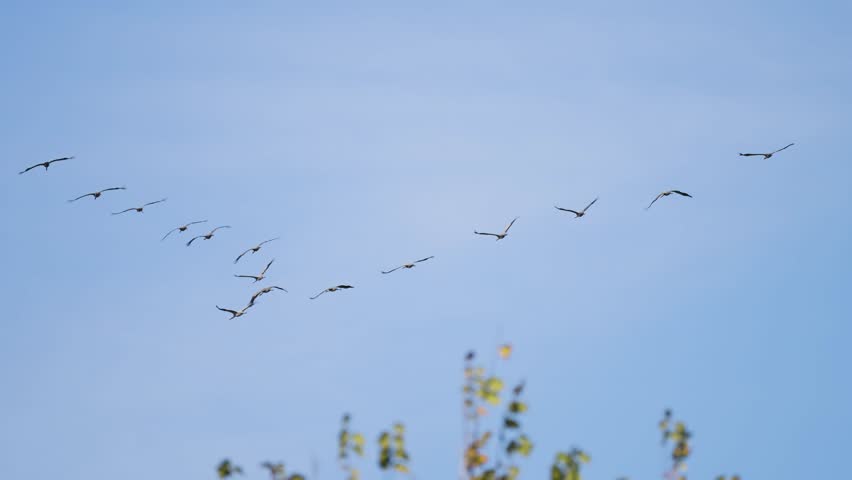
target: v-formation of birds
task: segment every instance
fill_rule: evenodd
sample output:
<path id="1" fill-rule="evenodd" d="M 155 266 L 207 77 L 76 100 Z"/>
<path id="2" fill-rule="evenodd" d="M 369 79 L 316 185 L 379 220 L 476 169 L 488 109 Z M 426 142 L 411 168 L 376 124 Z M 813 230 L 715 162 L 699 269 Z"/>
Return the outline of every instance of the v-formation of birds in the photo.
<path id="1" fill-rule="evenodd" d="M 224 308 L 216 305 L 217 309 L 231 315 L 230 320 L 246 315 L 249 309 L 255 306 L 257 300 L 264 295 L 277 291 L 288 292 L 284 288 L 277 286 L 268 286 L 254 293 L 245 307 L 240 310 Z M 35 164 L 18 173 L 22 175 L 40 167 L 47 173 L 53 164 L 73 160 L 75 156 L 67 156 Z M 509 232 L 519 217 L 514 217 L 501 233 L 482 232 L 474 230 L 474 235 L 495 237 L 496 242 L 508 238 Z M 81 195 L 67 202 L 72 203 L 90 196 L 96 201 L 107 192 L 127 190 L 123 187 L 112 187 Z M 131 212 L 143 213 L 147 207 L 163 203 L 168 199 L 164 198 L 112 213 L 112 215 L 120 215 Z M 554 206 L 557 211 L 573 214 L 575 219 L 583 218 L 588 211 L 599 199 L 595 198 L 581 210 L 572 209 Z M 232 263 L 238 264 L 242 258 L 249 254 L 258 253 L 266 244 L 281 239 L 276 237 L 261 242 L 239 254 Z M 686 198 L 694 198 L 689 193 L 675 189 L 660 192 L 645 209 L 649 209 L 659 200 L 671 195 L 675 195 Z M 403 264 L 380 273 L 386 275 L 401 270 L 414 269 L 417 265 L 435 258 L 430 256 L 412 262 Z M 162 237 L 162 242 L 175 233 L 180 234 L 185 232 L 195 225 L 206 223 L 209 220 L 200 220 L 187 223 L 171 230 Z M 233 228 L 228 225 L 215 227 L 207 233 L 193 237 L 185 244 L 188 248 L 198 239 L 211 240 L 219 230 Z M 237 278 L 244 278 L 253 279 L 257 283 L 266 279 L 266 274 L 276 259 L 272 258 L 258 275 L 233 275 Z M 355 288 L 351 285 L 341 284 L 324 289 L 308 299 L 314 300 L 327 293 L 331 293 Z M 794 145 L 791 143 L 781 148 L 767 153 L 738 153 L 742 157 L 761 156 L 765 159 L 770 159 L 776 154 Z"/>

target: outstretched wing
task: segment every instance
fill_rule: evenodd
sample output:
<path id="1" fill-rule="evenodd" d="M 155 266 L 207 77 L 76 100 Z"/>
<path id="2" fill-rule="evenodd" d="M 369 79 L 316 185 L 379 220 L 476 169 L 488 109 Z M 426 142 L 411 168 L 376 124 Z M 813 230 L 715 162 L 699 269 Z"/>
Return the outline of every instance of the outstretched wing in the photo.
<path id="1" fill-rule="evenodd" d="M 784 147 L 779 149 L 772 152 L 772 154 L 774 154 L 784 150 L 794 145 L 794 143 L 790 143 L 790 144 Z"/>
<path id="2" fill-rule="evenodd" d="M 68 200 L 69 203 L 74 202 L 83 198 L 90 196 L 95 196 L 95 193 L 87 193 L 89 194 L 82 195 L 74 199 L 70 200 Z"/>
<path id="3" fill-rule="evenodd" d="M 261 271 L 261 275 L 264 275 L 268 270 L 275 260 L 274 257 L 266 266 L 262 272 Z"/>
<path id="4" fill-rule="evenodd" d="M 75 158 L 74 156 L 70 156 L 68 157 L 64 157 L 53 159 L 47 162 L 49 164 L 55 163 L 58 162 L 70 160 Z"/>
<path id="5" fill-rule="evenodd" d="M 283 291 L 286 293 L 289 293 L 288 290 L 284 289 L 284 288 L 276 286 L 272 286 L 267 288 L 274 289 L 275 289 Z"/>
<path id="6" fill-rule="evenodd" d="M 594 200 L 583 209 L 583 212 L 587 211 L 591 206 L 595 204 L 598 199 L 597 196 Z"/>
<path id="7" fill-rule="evenodd" d="M 235 316 L 240 312 L 238 312 L 234 310 L 222 308 L 217 305 L 216 307 L 218 310 L 226 312 Z"/>
<path id="8" fill-rule="evenodd" d="M 507 234 L 508 232 L 515 222 L 519 217 L 515 217 L 508 225 L 503 232 L 503 234 Z"/>
<path id="9" fill-rule="evenodd" d="M 343 284 L 345 285 L 340 285 L 336 286 L 336 288 L 341 289 L 350 289 L 354 288 L 354 287 L 350 285 L 347 285 Z"/>
<path id="10" fill-rule="evenodd" d="M 168 233 L 160 240 L 163 241 L 170 235 L 176 231 L 177 231 L 181 228 L 179 227 L 177 228 L 175 228 L 168 232 Z"/>
<path id="11" fill-rule="evenodd" d="M 556 206 L 553 207 L 557 209 L 558 210 L 572 213 L 576 215 L 580 215 L 578 214 L 580 213 L 574 210 L 563 208 Z"/>
<path id="12" fill-rule="evenodd" d="M 475 234 L 479 235 L 488 236 L 492 236 L 499 237 L 499 235 L 498 234 L 482 232 L 474 231 Z"/>
<path id="13" fill-rule="evenodd" d="M 197 224 L 205 223 L 209 220 L 202 220 L 204 221 L 199 221 L 191 222 L 185 225 L 188 226 L 186 227 Z"/>
<path id="14" fill-rule="evenodd" d="M 235 277 L 240 278 L 250 278 L 256 280 L 254 281 L 258 281 L 259 277 L 250 275 L 234 275 Z"/>
<path id="15" fill-rule="evenodd" d="M 196 236 L 189 240 L 186 245 L 187 247 L 189 246 L 196 240 L 203 237 L 204 236 Z"/>
<path id="16" fill-rule="evenodd" d="M 26 173 L 40 166 L 44 166 L 44 164 L 37 164 L 32 166 L 31 166 L 20 172 L 19 171 L 19 175 Z"/>
<path id="17" fill-rule="evenodd" d="M 403 267 L 400 266 L 387 271 L 381 271 L 382 274 L 389 274 Z"/>
<path id="18" fill-rule="evenodd" d="M 143 207 L 165 202 L 167 199 L 165 198 L 160 200 L 144 204 Z"/>
<path id="19" fill-rule="evenodd" d="M 309 298 L 312 300 L 313 300 L 317 298 L 327 292 L 328 292 L 328 289 L 325 289 L 316 295 L 312 297 Z"/>
<path id="20" fill-rule="evenodd" d="M 112 215 L 118 215 L 129 212 L 137 209 L 135 208 L 130 208 L 123 211 L 112 213 Z"/>
<path id="21" fill-rule="evenodd" d="M 111 187 L 113 188 L 108 188 L 100 191 L 100 193 L 107 192 L 107 191 L 126 190 L 126 187 Z"/>
<path id="22" fill-rule="evenodd" d="M 227 226 L 220 226 L 215 228 L 210 232 L 211 234 L 215 232 L 220 229 L 224 229 L 228 228 L 229 229 L 233 227 L 229 226 L 225 225 Z"/>
<path id="23" fill-rule="evenodd" d="M 677 190 L 672 190 L 671 192 L 679 195 L 691 198 L 693 198 L 690 194 Z"/>
<path id="24" fill-rule="evenodd" d="M 434 256 L 430 256 L 416 261 L 413 263 L 419 263 L 424 262 L 426 261 L 434 258 Z"/>
<path id="25" fill-rule="evenodd" d="M 241 258 L 249 252 L 253 250 L 251 249 L 249 249 L 242 253 L 235 259 L 234 264 L 237 264 Z"/>
<path id="26" fill-rule="evenodd" d="M 280 239 L 280 237 L 275 237 L 277 238 L 270 239 L 262 242 L 257 246 L 261 246 L 267 243 Z"/>
<path id="27" fill-rule="evenodd" d="M 662 192 L 664 193 L 661 193 L 650 203 L 648 207 L 646 207 L 646 210 L 650 209 L 653 204 L 657 201 L 664 196 L 665 196 L 666 192 Z"/>
<path id="28" fill-rule="evenodd" d="M 740 156 L 765 156 L 765 154 L 759 153 L 739 153 Z"/>

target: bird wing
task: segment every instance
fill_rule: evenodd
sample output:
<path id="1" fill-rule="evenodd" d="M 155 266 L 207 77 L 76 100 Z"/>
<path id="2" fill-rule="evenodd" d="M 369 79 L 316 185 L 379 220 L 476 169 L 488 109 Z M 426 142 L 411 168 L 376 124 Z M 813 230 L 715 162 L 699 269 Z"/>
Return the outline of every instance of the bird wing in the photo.
<path id="1" fill-rule="evenodd" d="M 591 206 L 595 204 L 598 199 L 597 196 L 594 200 L 583 209 L 583 212 L 587 211 Z"/>
<path id="2" fill-rule="evenodd" d="M 165 198 L 160 200 L 144 204 L 143 207 L 144 207 L 160 203 L 164 202 L 168 199 Z"/>
<path id="3" fill-rule="evenodd" d="M 19 175 L 31 171 L 31 170 L 40 166 L 43 166 L 43 164 L 38 164 L 31 166 L 20 172 L 19 171 Z"/>
<path id="4" fill-rule="evenodd" d="M 259 278 L 260 277 L 249 275 L 234 275 L 235 277 L 240 278 L 249 278 L 253 279 L 257 281 Z"/>
<path id="5" fill-rule="evenodd" d="M 474 231 L 475 234 L 479 235 L 488 236 L 492 236 L 499 237 L 499 235 L 498 234 L 482 232 Z"/>
<path id="6" fill-rule="evenodd" d="M 385 274 L 389 274 L 403 267 L 400 266 L 387 271 L 383 271 L 380 273 Z"/>
<path id="7" fill-rule="evenodd" d="M 693 198 L 690 194 L 677 190 L 673 190 L 670 192 L 683 196 L 691 198 Z"/>
<path id="8" fill-rule="evenodd" d="M 646 207 L 646 210 L 651 208 L 652 205 L 657 201 L 664 196 L 665 196 L 665 192 L 661 193 L 650 203 L 648 207 Z"/>
<path id="9" fill-rule="evenodd" d="M 759 153 L 739 153 L 740 156 L 765 156 L 765 154 Z"/>
<path id="10" fill-rule="evenodd" d="M 190 246 L 193 242 L 199 238 L 201 238 L 204 236 L 197 236 L 195 237 L 194 237 L 187 242 L 186 246 Z"/>
<path id="11" fill-rule="evenodd" d="M 262 242 L 257 246 L 259 247 L 267 243 L 280 239 L 280 237 L 275 237 L 277 238 L 270 239 Z"/>
<path id="12" fill-rule="evenodd" d="M 328 289 L 326 289 L 316 295 L 312 297 L 310 297 L 311 300 L 315 299 L 327 292 L 328 292 Z"/>
<path id="13" fill-rule="evenodd" d="M 205 223 L 209 220 L 202 220 L 204 221 L 199 221 L 191 222 L 185 225 L 188 226 L 186 227 L 197 224 Z"/>
<path id="14" fill-rule="evenodd" d="M 261 275 L 264 275 L 268 270 L 275 260 L 274 257 L 266 266 L 262 272 L 261 271 Z"/>
<path id="15" fill-rule="evenodd" d="M 339 289 L 349 289 L 354 288 L 353 286 L 349 285 L 339 285 L 335 287 Z"/>
<path id="16" fill-rule="evenodd" d="M 287 293 L 289 293 L 288 290 L 285 289 L 277 286 L 272 286 L 267 288 L 271 289 L 275 289 L 283 291 Z"/>
<path id="17" fill-rule="evenodd" d="M 419 263 L 424 262 L 426 261 L 434 258 L 434 256 L 430 256 L 416 261 L 413 263 Z"/>
<path id="18" fill-rule="evenodd" d="M 774 151 L 771 153 L 773 154 L 777 153 L 786 149 L 795 144 L 793 143 L 790 144 L 784 147 Z"/>
<path id="19" fill-rule="evenodd" d="M 249 249 L 242 253 L 235 259 L 234 264 L 237 264 L 240 259 L 249 252 L 253 250 L 251 249 Z"/>
<path id="20" fill-rule="evenodd" d="M 68 157 L 64 157 L 53 159 L 47 162 L 49 164 L 55 163 L 58 162 L 70 160 L 75 158 L 72 156 Z"/>
<path id="21" fill-rule="evenodd" d="M 224 226 L 220 226 L 215 228 L 210 232 L 211 234 L 215 232 L 220 229 L 231 228 L 231 226 L 227 226 L 228 225 Z"/>
<path id="22" fill-rule="evenodd" d="M 123 211 L 112 213 L 112 215 L 118 215 L 131 211 L 136 210 L 136 208 L 130 208 Z"/>
<path id="23" fill-rule="evenodd" d="M 218 310 L 223 311 L 229 313 L 233 315 L 238 315 L 236 314 L 240 313 L 234 310 L 222 308 L 217 305 L 216 307 Z"/>
<path id="24" fill-rule="evenodd" d="M 170 235 L 176 231 L 180 229 L 180 227 L 176 228 L 175 228 L 168 232 L 161 240 L 162 241 L 163 241 Z"/>
<path id="25" fill-rule="evenodd" d="M 580 213 L 574 210 L 563 208 L 557 206 L 553 207 L 556 208 L 558 210 L 572 213 L 576 215 L 580 215 L 578 214 Z"/>
<path id="26" fill-rule="evenodd" d="M 507 234 L 509 230 L 513 225 L 515 222 L 519 217 L 515 217 L 508 225 L 503 232 L 503 234 Z"/>
<path id="27" fill-rule="evenodd" d="M 109 191 L 122 190 L 126 190 L 126 188 L 124 187 L 111 187 L 113 188 L 108 188 L 100 191 L 99 193 L 103 193 Z"/>
<path id="28" fill-rule="evenodd" d="M 82 195 L 74 199 L 68 201 L 70 204 L 70 202 L 74 202 L 83 198 L 90 196 L 94 196 L 96 194 L 92 193 L 87 193 L 89 194 Z"/>
<path id="29" fill-rule="evenodd" d="M 257 292 L 252 296 L 250 300 L 249 305 L 253 305 L 257 298 L 258 298 L 269 291 L 266 289 L 261 289 L 261 290 Z"/>

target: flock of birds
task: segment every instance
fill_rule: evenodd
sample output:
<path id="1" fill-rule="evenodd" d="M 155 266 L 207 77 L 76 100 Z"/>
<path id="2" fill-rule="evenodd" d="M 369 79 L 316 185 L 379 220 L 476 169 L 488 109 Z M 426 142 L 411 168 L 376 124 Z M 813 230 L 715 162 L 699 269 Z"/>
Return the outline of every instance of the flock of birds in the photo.
<path id="1" fill-rule="evenodd" d="M 230 319 L 238 318 L 247 314 L 249 309 L 255 306 L 256 302 L 264 295 L 277 291 L 289 292 L 285 289 L 275 285 L 262 288 L 252 295 L 247 305 L 240 310 L 224 308 L 216 305 L 217 309 L 231 315 Z M 54 159 L 33 165 L 18 173 L 24 174 L 40 167 L 44 167 L 45 173 L 55 163 L 73 160 L 73 155 Z M 126 190 L 126 186 L 108 188 L 82 195 L 67 201 L 72 203 L 91 196 L 95 201 L 108 192 Z M 246 255 L 258 253 L 266 244 L 279 240 L 280 236 L 261 242 L 239 254 L 233 262 L 236 266 Z M 209 220 L 199 220 L 190 222 L 175 228 L 166 233 L 160 241 L 164 241 L 172 235 L 187 232 L 193 225 L 205 224 Z M 557 211 L 573 214 L 575 219 L 583 218 L 588 211 L 599 199 L 595 198 L 581 210 L 577 210 L 553 206 Z M 510 229 L 520 217 L 516 217 L 507 225 L 501 233 L 494 233 L 474 231 L 474 235 L 495 237 L 496 241 L 505 239 L 509 234 Z M 214 228 L 205 234 L 194 236 L 185 244 L 188 248 L 198 239 L 211 240 L 219 230 L 233 228 L 228 225 L 221 225 Z M 682 197 L 693 198 L 690 194 L 680 190 L 673 189 L 659 193 L 645 209 L 649 209 L 659 200 L 674 194 Z M 267 273 L 274 262 L 273 257 L 258 275 L 233 275 L 237 278 L 252 279 L 254 284 L 266 279 Z M 143 213 L 146 207 L 163 203 L 168 200 L 164 198 L 138 206 L 112 213 L 112 215 L 120 215 L 131 212 Z M 384 271 L 380 274 L 390 274 L 399 270 L 408 270 L 435 257 L 430 256 Z M 327 293 L 332 293 L 355 288 L 351 285 L 341 284 L 324 289 L 309 299 L 314 300 Z M 770 159 L 774 155 L 794 145 L 790 143 L 782 148 L 766 153 L 738 153 L 742 157 L 761 156 L 765 159 Z"/>

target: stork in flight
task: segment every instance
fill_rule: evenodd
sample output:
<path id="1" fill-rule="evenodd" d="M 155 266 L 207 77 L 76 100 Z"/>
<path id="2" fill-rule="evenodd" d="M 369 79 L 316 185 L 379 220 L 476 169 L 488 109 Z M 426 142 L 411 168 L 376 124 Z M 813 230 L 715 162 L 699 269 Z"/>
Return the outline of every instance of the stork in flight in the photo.
<path id="1" fill-rule="evenodd" d="M 165 202 L 168 199 L 164 199 L 158 200 L 159 201 L 150 202 L 138 207 L 134 207 L 118 212 L 112 213 L 112 215 L 120 215 L 129 212 L 134 211 L 138 213 L 143 213 L 145 207 Z"/>
<path id="2" fill-rule="evenodd" d="M 271 286 L 262 289 L 255 293 L 252 297 L 250 301 L 249 306 L 253 306 L 258 298 L 262 296 L 275 290 L 279 290 L 288 293 L 286 289 L 276 286 Z"/>
<path id="3" fill-rule="evenodd" d="M 739 153 L 740 156 L 763 156 L 765 160 L 770 158 L 775 154 L 788 148 L 794 145 L 794 143 L 790 143 L 784 147 L 774 151 L 767 153 Z"/>
<path id="4" fill-rule="evenodd" d="M 671 190 L 660 193 L 646 208 L 646 210 L 650 209 L 655 202 L 661 198 L 666 197 L 670 195 L 675 194 L 686 197 L 693 198 L 690 194 L 677 190 Z"/>
<path id="5" fill-rule="evenodd" d="M 249 305 L 243 308 L 242 310 L 238 311 L 219 307 L 218 304 L 216 307 L 218 310 L 226 312 L 232 315 L 229 319 L 230 320 L 241 317 L 247 313 L 247 310 L 253 306 L 253 304 L 249 304 Z"/>
<path id="6" fill-rule="evenodd" d="M 502 233 L 498 234 L 474 231 L 475 234 L 479 235 L 488 236 L 495 236 L 497 241 L 504 239 L 508 234 L 509 230 L 515 222 L 519 217 L 517 217 L 511 221 Z"/>
<path id="7" fill-rule="evenodd" d="M 248 275 L 234 275 L 235 277 L 240 278 L 250 278 L 254 279 L 254 284 L 266 278 L 265 274 L 276 259 L 273 258 L 266 266 L 262 272 L 258 276 Z"/>
<path id="8" fill-rule="evenodd" d="M 27 168 L 19 173 L 19 175 L 26 173 L 38 167 L 44 167 L 46 173 L 49 168 L 53 163 L 70 160 L 76 158 L 72 156 L 64 157 L 58 158 L 41 163 L 36 164 Z"/>
<path id="9" fill-rule="evenodd" d="M 232 227 L 225 225 L 227 226 L 222 226 L 214 228 L 213 230 L 204 235 L 197 236 L 188 241 L 186 245 L 187 247 L 191 245 L 194 241 L 200 238 L 202 238 L 205 240 L 210 240 L 219 229 L 231 228 Z"/>
<path id="10" fill-rule="evenodd" d="M 583 209 L 579 211 L 563 208 L 557 206 L 553 206 L 558 210 L 573 213 L 577 219 L 584 216 L 589 208 L 594 204 L 595 204 L 598 199 L 599 198 L 595 198 L 594 200 Z"/>
<path id="11" fill-rule="evenodd" d="M 247 250 L 242 253 L 235 259 L 234 264 L 237 264 L 241 258 L 250 252 L 253 254 L 258 252 L 264 244 L 280 239 L 280 236 L 272 239 L 264 241 L 253 247 Z"/>
<path id="12" fill-rule="evenodd" d="M 109 191 L 126 190 L 126 187 L 112 187 L 114 188 L 109 188 L 79 196 L 77 198 L 67 201 L 71 203 L 86 197 L 91 196 L 96 200 L 102 196 L 102 194 Z"/>
<path id="13" fill-rule="evenodd" d="M 409 263 L 408 263 L 392 269 L 388 271 L 382 271 L 381 274 L 389 274 L 397 270 L 402 269 L 411 269 L 415 267 L 419 263 L 424 262 L 433 258 L 435 256 L 431 256 Z"/>
<path id="14" fill-rule="evenodd" d="M 189 227 L 195 224 L 207 223 L 207 219 L 202 221 L 194 221 L 176 228 L 168 232 L 160 241 L 164 241 L 168 236 L 177 231 L 178 232 L 182 233 L 186 231 Z"/>
<path id="15" fill-rule="evenodd" d="M 353 286 L 343 284 L 345 285 L 340 285 L 333 287 L 328 288 L 324 290 L 318 294 L 310 298 L 312 301 L 325 293 L 331 293 L 335 292 L 339 290 L 350 289 L 354 288 Z"/>

